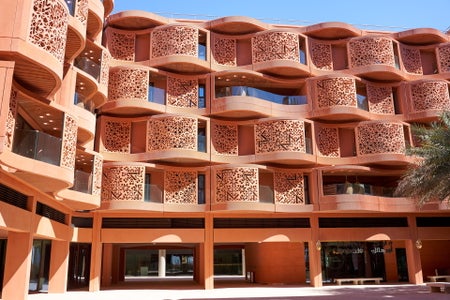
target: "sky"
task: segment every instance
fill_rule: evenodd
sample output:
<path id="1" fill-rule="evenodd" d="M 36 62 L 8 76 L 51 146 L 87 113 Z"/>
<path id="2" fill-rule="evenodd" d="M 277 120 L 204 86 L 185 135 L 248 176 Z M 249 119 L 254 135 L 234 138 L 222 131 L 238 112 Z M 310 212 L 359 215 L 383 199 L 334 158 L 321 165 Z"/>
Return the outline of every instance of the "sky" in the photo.
<path id="1" fill-rule="evenodd" d="M 301 0 L 222 0 L 114 0 L 115 7 L 112 14 L 126 10 L 142 10 L 158 14 L 171 18 L 181 18 L 207 20 L 227 16 L 245 16 L 255 18 L 267 23 L 276 24 L 310 25 L 325 22 L 339 21 L 347 23 L 361 29 L 366 29 L 394 31 L 401 31 L 414 28 L 434 28 L 445 32 L 450 26 L 450 0 L 319 0 L 311 0 L 307 1 Z"/>

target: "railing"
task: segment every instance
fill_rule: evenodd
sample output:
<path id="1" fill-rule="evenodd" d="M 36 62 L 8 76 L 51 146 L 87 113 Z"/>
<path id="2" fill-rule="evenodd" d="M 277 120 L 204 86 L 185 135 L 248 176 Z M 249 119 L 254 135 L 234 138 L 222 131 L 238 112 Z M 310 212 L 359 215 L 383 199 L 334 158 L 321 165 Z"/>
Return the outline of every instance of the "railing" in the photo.
<path id="1" fill-rule="evenodd" d="M 148 102 L 160 104 L 166 105 L 166 93 L 165 89 L 159 88 L 152 85 L 149 85 L 148 94 Z"/>
<path id="2" fill-rule="evenodd" d="M 92 194 L 92 173 L 79 170 L 75 170 L 74 181 L 74 185 L 69 189 L 76 191 L 88 194 Z"/>
<path id="3" fill-rule="evenodd" d="M 159 203 L 163 203 L 163 192 L 159 186 L 155 184 L 145 184 L 144 187 L 144 202 Z"/>
<path id="4" fill-rule="evenodd" d="M 62 139 L 36 130 L 26 130 L 16 129 L 14 134 L 12 151 L 17 154 L 23 156 L 54 165 L 60 166 L 61 155 Z"/>
<path id="5" fill-rule="evenodd" d="M 100 65 L 89 58 L 87 57 L 78 57 L 75 59 L 75 63 L 74 65 L 81 70 L 87 73 L 97 80 L 98 81 L 100 77 L 100 73 L 101 69 Z"/>
<path id="6" fill-rule="evenodd" d="M 326 184 L 323 187 L 323 192 L 324 196 L 332 195 L 353 194 L 358 194 L 375 196 L 390 197 L 394 197 L 394 193 L 395 187 L 390 187 L 378 186 L 369 184 L 361 183 L 354 183 L 346 182 L 348 183 Z"/>
<path id="7" fill-rule="evenodd" d="M 70 15 L 73 16 L 75 15 L 75 11 L 76 3 L 77 0 L 65 0 L 66 5 L 67 4 L 69 11 Z"/>
<path id="8" fill-rule="evenodd" d="M 251 87 L 243 86 L 231 86 L 229 87 L 224 87 L 216 88 L 215 94 L 217 98 L 231 96 L 249 96 L 254 97 L 265 100 L 275 103 L 289 105 L 299 105 L 306 104 L 307 100 L 306 96 L 302 95 L 289 96 L 276 94 L 259 89 Z"/>
<path id="9" fill-rule="evenodd" d="M 259 202 L 264 203 L 274 203 L 274 194 L 273 189 L 271 186 L 261 185 L 259 187 Z"/>
<path id="10" fill-rule="evenodd" d="M 75 105 L 84 109 L 94 114 L 95 112 L 95 105 L 92 100 L 86 101 L 84 96 L 76 92 L 74 94 L 74 105 Z"/>

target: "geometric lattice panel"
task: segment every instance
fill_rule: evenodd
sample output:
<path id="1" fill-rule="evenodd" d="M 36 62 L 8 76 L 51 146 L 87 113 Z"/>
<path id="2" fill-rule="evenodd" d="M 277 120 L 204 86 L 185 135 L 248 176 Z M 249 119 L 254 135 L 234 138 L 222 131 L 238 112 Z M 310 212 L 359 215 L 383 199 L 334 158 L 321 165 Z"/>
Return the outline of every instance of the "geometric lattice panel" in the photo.
<path id="1" fill-rule="evenodd" d="M 404 132 L 403 128 L 403 124 L 384 122 L 363 122 L 358 125 L 357 130 L 358 155 L 379 154 L 390 153 L 405 154 L 405 149 L 406 149 Z"/>
<path id="2" fill-rule="evenodd" d="M 364 38 L 351 39 L 348 44 L 350 63 L 350 68 L 356 67 L 372 65 L 384 65 L 395 66 L 395 62 L 393 44 L 392 40 L 388 38 L 384 37 L 362 37 Z"/>
<path id="3" fill-rule="evenodd" d="M 185 171 L 166 171 L 164 175 L 164 203 L 181 204 L 197 204 L 197 172 L 195 171 L 183 170 Z"/>
<path id="4" fill-rule="evenodd" d="M 143 201 L 144 189 L 145 166 L 115 166 L 113 167 L 109 167 L 103 168 L 102 191 L 102 201 L 114 201 L 118 200 L 125 201 Z"/>
<path id="5" fill-rule="evenodd" d="M 339 106 L 345 106 L 356 107 L 356 90 L 355 81 L 353 78 L 345 77 L 337 77 L 333 78 L 328 78 L 321 80 L 317 80 L 316 83 L 317 102 L 319 108 Z"/>
<path id="6" fill-rule="evenodd" d="M 306 152 L 305 141 L 305 135 L 304 122 L 299 120 L 274 120 L 258 123 L 255 127 L 255 153 L 264 153 L 282 151 L 293 151 L 305 153 Z"/>
<path id="7" fill-rule="evenodd" d="M 216 187 L 215 194 L 216 192 L 215 202 L 257 202 L 259 198 L 258 173 L 258 169 L 250 167 L 238 167 L 234 168 L 217 170 L 215 175 L 216 179 Z"/>
<path id="8" fill-rule="evenodd" d="M 181 116 L 170 116 L 166 117 L 149 119 L 147 126 L 148 138 L 147 151 L 149 152 L 159 150 L 181 149 L 188 150 L 197 150 L 198 122 L 197 118 Z"/>
<path id="9" fill-rule="evenodd" d="M 288 204 L 305 204 L 304 185 L 304 180 L 303 173 L 295 171 L 287 170 L 279 170 L 274 173 L 274 185 L 275 199 L 275 203 Z"/>
<path id="10" fill-rule="evenodd" d="M 107 121 L 105 124 L 103 143 L 103 147 L 105 152 L 109 152 L 130 153 L 131 131 L 131 123 L 129 122 L 111 121 Z"/>
<path id="11" fill-rule="evenodd" d="M 437 81 L 424 81 L 416 83 L 411 83 L 411 95 L 413 104 L 413 108 L 416 112 L 420 111 L 431 110 L 446 110 L 450 109 L 449 87 L 446 81 Z"/>
<path id="12" fill-rule="evenodd" d="M 299 52 L 299 38 L 298 34 L 287 32 L 273 32 L 269 31 L 252 37 L 252 43 L 253 63 L 256 63 L 274 60 L 287 60 L 299 62 L 300 55 Z"/>

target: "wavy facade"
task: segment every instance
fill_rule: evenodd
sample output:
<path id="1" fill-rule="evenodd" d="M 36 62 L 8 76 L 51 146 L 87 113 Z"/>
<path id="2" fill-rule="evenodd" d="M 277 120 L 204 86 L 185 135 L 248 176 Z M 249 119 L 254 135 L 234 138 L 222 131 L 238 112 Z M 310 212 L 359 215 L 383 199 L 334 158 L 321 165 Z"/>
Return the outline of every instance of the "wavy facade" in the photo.
<path id="1" fill-rule="evenodd" d="M 174 20 L 143 11 L 129 11 L 111 15 L 113 0 L 31 0 L 19 1 L 7 0 L 0 15 L 6 25 L 0 29 L 1 116 L 0 121 L 0 234 L 2 299 L 26 299 L 28 291 L 64 292 L 68 289 L 86 287 L 92 291 L 137 277 L 147 279 L 184 274 L 208 290 L 214 287 L 214 275 L 231 275 L 261 283 L 310 284 L 318 287 L 337 278 L 360 277 L 380 277 L 387 282 L 407 281 L 419 285 L 438 269 L 450 269 L 449 202 L 433 202 L 418 208 L 413 199 L 395 197 L 393 191 L 407 168 L 419 162 L 407 154 L 407 148 L 416 144 L 410 126 L 437 121 L 441 112 L 450 109 L 450 36 L 435 29 L 420 28 L 398 32 L 365 31 L 344 23 L 332 22 L 303 26 L 271 25 L 248 17 L 227 17 L 206 21 Z M 441 259 L 429 255 L 439 251 Z"/>

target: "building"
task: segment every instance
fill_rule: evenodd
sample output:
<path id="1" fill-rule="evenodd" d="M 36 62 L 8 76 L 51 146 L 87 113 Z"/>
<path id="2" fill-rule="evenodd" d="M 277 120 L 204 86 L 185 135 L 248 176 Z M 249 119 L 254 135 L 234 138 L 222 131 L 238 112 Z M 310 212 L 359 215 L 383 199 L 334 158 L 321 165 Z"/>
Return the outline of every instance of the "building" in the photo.
<path id="1" fill-rule="evenodd" d="M 435 29 L 415 29 L 398 32 L 365 31 L 343 23 L 332 22 L 303 26 L 272 25 L 244 17 L 225 17 L 207 21 L 170 19 L 147 12 L 130 11 L 111 15 L 114 0 L 2 0 L 0 14 L 0 110 L 0 275 L 3 300 L 26 299 L 30 290 L 62 293 L 71 288 L 85 287 L 92 291 L 135 277 L 191 276 L 206 289 L 214 288 L 214 275 L 234 275 L 257 283 L 309 284 L 316 287 L 339 278 L 380 278 L 387 282 L 423 283 L 428 276 L 450 271 L 450 203 L 433 202 L 418 208 L 412 199 L 394 197 L 393 190 L 407 167 L 416 162 L 404 150 L 414 143 L 410 124 L 435 122 L 442 111 L 450 108 L 449 88 L 450 70 L 450 36 Z"/>

